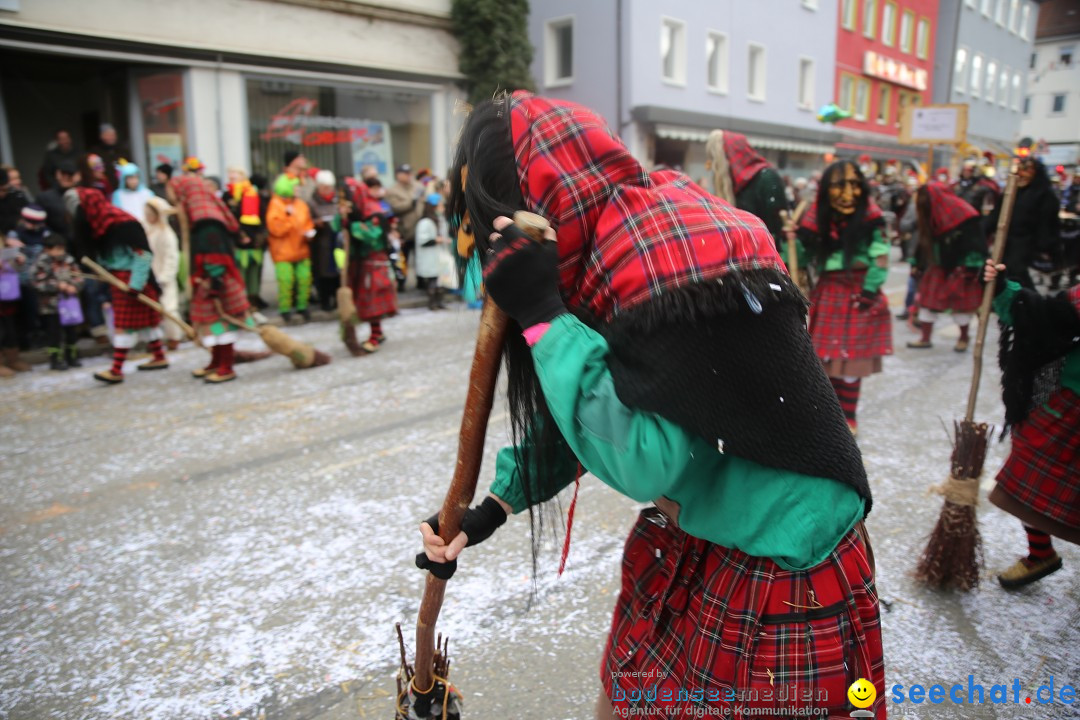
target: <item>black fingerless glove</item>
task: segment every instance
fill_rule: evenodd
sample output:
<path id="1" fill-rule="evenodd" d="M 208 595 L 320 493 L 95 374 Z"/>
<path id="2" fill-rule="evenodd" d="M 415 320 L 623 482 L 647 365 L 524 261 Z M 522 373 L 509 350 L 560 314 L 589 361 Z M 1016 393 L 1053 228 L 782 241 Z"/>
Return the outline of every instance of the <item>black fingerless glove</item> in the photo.
<path id="1" fill-rule="evenodd" d="M 461 524 L 461 531 L 466 533 L 468 537 L 467 548 L 476 545 L 490 537 L 507 520 L 507 514 L 497 500 L 488 495 L 482 503 L 467 510 Z M 419 552 L 414 560 L 417 568 L 429 570 L 435 577 L 445 580 L 450 579 L 456 570 L 456 559 L 445 563 L 429 560 L 425 552 Z M 435 533 L 439 533 L 438 513 L 426 520 Z"/>
<path id="2" fill-rule="evenodd" d="M 855 301 L 859 310 L 867 310 L 873 306 L 878 300 L 878 293 L 863 289 L 859 295 L 855 296 Z"/>
<path id="3" fill-rule="evenodd" d="M 558 289 L 559 282 L 557 245 L 553 242 L 538 242 L 530 238 L 518 227 L 512 224 L 502 229 L 500 238 L 493 242 L 484 267 L 485 288 L 499 308 L 516 321 L 523 330 L 539 323 L 547 322 L 566 311 Z"/>

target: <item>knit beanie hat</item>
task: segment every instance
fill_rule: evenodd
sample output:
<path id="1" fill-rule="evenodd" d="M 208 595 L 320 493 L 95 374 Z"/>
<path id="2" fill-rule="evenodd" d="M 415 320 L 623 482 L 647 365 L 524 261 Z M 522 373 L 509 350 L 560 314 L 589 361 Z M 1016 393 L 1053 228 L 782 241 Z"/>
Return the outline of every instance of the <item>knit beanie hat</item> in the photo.
<path id="1" fill-rule="evenodd" d="M 25 221 L 32 222 L 44 222 L 47 216 L 46 212 L 41 206 L 34 204 L 23 207 L 21 211 L 21 216 Z"/>
<path id="2" fill-rule="evenodd" d="M 293 198 L 295 194 L 295 187 L 299 184 L 299 180 L 286 174 L 281 174 L 274 183 L 273 191 L 277 195 L 284 198 Z"/>
<path id="3" fill-rule="evenodd" d="M 332 171 L 323 169 L 317 172 L 315 176 L 315 181 L 317 185 L 334 187 L 336 184 L 336 177 Z"/>

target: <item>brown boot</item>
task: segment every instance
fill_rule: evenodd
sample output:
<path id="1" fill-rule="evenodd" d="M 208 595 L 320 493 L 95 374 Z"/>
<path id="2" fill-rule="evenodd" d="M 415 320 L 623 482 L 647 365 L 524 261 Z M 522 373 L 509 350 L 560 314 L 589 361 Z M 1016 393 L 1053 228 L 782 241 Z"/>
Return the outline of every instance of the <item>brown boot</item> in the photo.
<path id="1" fill-rule="evenodd" d="M 31 366 L 20 359 L 18 348 L 5 348 L 3 351 L 4 363 L 7 367 L 16 372 L 27 372 L 31 370 Z"/>

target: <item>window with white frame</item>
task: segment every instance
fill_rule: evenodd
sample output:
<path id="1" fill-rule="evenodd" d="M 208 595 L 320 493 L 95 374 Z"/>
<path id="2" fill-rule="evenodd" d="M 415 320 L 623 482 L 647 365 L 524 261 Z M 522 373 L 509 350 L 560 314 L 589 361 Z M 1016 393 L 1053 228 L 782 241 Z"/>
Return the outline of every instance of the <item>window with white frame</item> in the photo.
<path id="1" fill-rule="evenodd" d="M 870 90 L 870 82 L 861 78 L 857 80 L 855 88 L 855 106 L 854 119 L 862 121 L 866 121 L 869 116 Z"/>
<path id="2" fill-rule="evenodd" d="M 850 30 L 854 30 L 856 25 L 856 0 L 841 0 L 840 10 L 841 16 L 841 26 L 845 29 Z"/>
<path id="3" fill-rule="evenodd" d="M 983 64 L 983 56 L 980 54 L 975 54 L 972 59 L 970 82 L 970 92 L 971 96 L 976 98 L 981 97 L 981 93 Z"/>
<path id="4" fill-rule="evenodd" d="M 1023 103 L 1023 109 L 1022 111 L 1024 115 L 1029 115 L 1031 107 L 1031 96 L 1025 96 Z"/>
<path id="5" fill-rule="evenodd" d="M 904 11 L 901 18 L 900 29 L 900 51 L 907 53 L 912 53 L 913 49 L 913 40 L 915 20 L 914 14 L 910 11 Z"/>
<path id="6" fill-rule="evenodd" d="M 1012 87 L 1011 104 L 1013 111 L 1019 111 L 1019 106 L 1021 94 L 1021 78 L 1020 73 L 1014 71 L 1012 78 Z"/>
<path id="7" fill-rule="evenodd" d="M 684 85 L 686 81 L 686 27 L 685 22 L 669 18 L 662 19 L 660 44 L 662 77 L 664 81 L 670 84 Z"/>
<path id="8" fill-rule="evenodd" d="M 966 68 L 969 51 L 963 47 L 959 47 L 956 52 L 954 68 L 954 91 L 961 94 L 966 93 L 966 81 L 967 83 Z"/>
<path id="9" fill-rule="evenodd" d="M 918 23 L 916 35 L 916 54 L 919 59 L 928 59 L 929 49 L 930 21 L 926 18 L 921 18 Z"/>
<path id="10" fill-rule="evenodd" d="M 1008 19 L 1008 30 L 1014 34 L 1018 34 L 1019 8 L 1019 0 L 1010 0 L 1009 14 Z"/>
<path id="11" fill-rule="evenodd" d="M 837 101 L 838 106 L 850 113 L 854 114 L 854 77 L 848 74 L 842 74 Z"/>
<path id="12" fill-rule="evenodd" d="M 799 63 L 798 107 L 805 109 L 812 109 L 815 102 L 815 63 L 813 59 L 809 58 L 800 58 Z"/>
<path id="13" fill-rule="evenodd" d="M 896 4 L 892 2 L 886 1 L 883 7 L 882 16 L 881 42 L 886 46 L 893 47 L 895 43 L 896 20 L 897 8 Z"/>
<path id="14" fill-rule="evenodd" d="M 887 83 L 882 82 L 878 84 L 878 101 L 876 117 L 876 123 L 883 125 L 888 124 L 890 114 L 891 86 Z"/>
<path id="15" fill-rule="evenodd" d="M 1053 94 L 1051 112 L 1053 114 L 1060 114 L 1065 112 L 1066 95 L 1062 93 L 1058 94 Z"/>
<path id="16" fill-rule="evenodd" d="M 995 12 L 995 20 L 998 25 L 1004 27 L 1006 24 L 1006 17 L 1007 5 L 1010 0 L 997 0 Z"/>
<path id="17" fill-rule="evenodd" d="M 988 17 L 992 17 L 993 9 L 993 4 L 994 0 L 981 0 L 981 11 L 984 16 Z"/>
<path id="18" fill-rule="evenodd" d="M 878 4 L 877 0 L 864 0 L 863 13 L 863 32 L 864 36 L 871 39 L 876 36 L 877 12 Z"/>
<path id="19" fill-rule="evenodd" d="M 1022 39 L 1029 40 L 1030 5 L 1030 3 L 1025 0 L 1021 12 L 1021 16 L 1019 32 Z"/>
<path id="20" fill-rule="evenodd" d="M 802 0 L 802 6 L 808 9 L 812 10 L 816 10 L 818 6 L 818 0 Z"/>
<path id="21" fill-rule="evenodd" d="M 1068 45 L 1063 45 L 1059 47 L 1059 58 L 1058 60 L 1061 65 L 1065 67 L 1071 67 L 1073 61 L 1073 57 L 1075 53 L 1075 45 L 1070 44 Z"/>
<path id="22" fill-rule="evenodd" d="M 748 53 L 748 97 L 753 100 L 764 101 L 766 97 L 766 48 L 760 44 L 750 43 Z"/>
<path id="23" fill-rule="evenodd" d="M 986 67 L 985 94 L 985 98 L 988 103 L 993 104 L 996 98 L 997 78 L 997 63 L 993 60 L 988 60 Z"/>
<path id="24" fill-rule="evenodd" d="M 1033 70 L 1036 69 L 1038 59 L 1038 55 L 1037 51 L 1030 53 L 1029 69 Z"/>
<path id="25" fill-rule="evenodd" d="M 569 85 L 573 82 L 573 51 L 574 17 L 552 19 L 546 23 L 545 40 L 545 84 L 548 88 Z"/>
<path id="26" fill-rule="evenodd" d="M 998 89 L 998 97 L 1000 107 L 1007 107 L 1009 99 L 1009 81 L 1010 73 L 1009 69 L 1006 67 L 1001 70 L 1000 75 Z"/>
<path id="27" fill-rule="evenodd" d="M 727 93 L 729 88 L 729 51 L 728 38 L 726 34 L 710 30 L 707 35 L 706 49 L 707 65 L 707 85 L 709 90 L 720 93 Z"/>

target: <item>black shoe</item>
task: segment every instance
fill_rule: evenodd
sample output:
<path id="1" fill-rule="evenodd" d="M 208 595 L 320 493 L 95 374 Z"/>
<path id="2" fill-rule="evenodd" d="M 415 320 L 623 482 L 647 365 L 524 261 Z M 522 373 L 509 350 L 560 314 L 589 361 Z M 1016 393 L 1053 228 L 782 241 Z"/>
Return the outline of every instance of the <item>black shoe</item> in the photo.
<path id="1" fill-rule="evenodd" d="M 50 354 L 50 360 L 49 369 L 56 371 L 65 371 L 68 369 L 68 365 L 59 353 Z"/>
<path id="2" fill-rule="evenodd" d="M 76 347 L 72 346 L 67 348 L 66 362 L 69 368 L 79 368 L 83 366 L 79 357 L 79 353 Z"/>
<path id="3" fill-rule="evenodd" d="M 291 322 L 293 313 L 290 311 L 286 311 L 281 313 L 281 319 L 285 325 L 289 325 Z"/>
<path id="4" fill-rule="evenodd" d="M 896 319 L 905 321 L 909 319 L 910 315 L 909 311 L 905 311 L 895 315 Z"/>
<path id="5" fill-rule="evenodd" d="M 301 309 L 300 314 L 306 324 L 311 322 L 311 313 L 310 309 L 306 308 L 302 310 Z"/>

